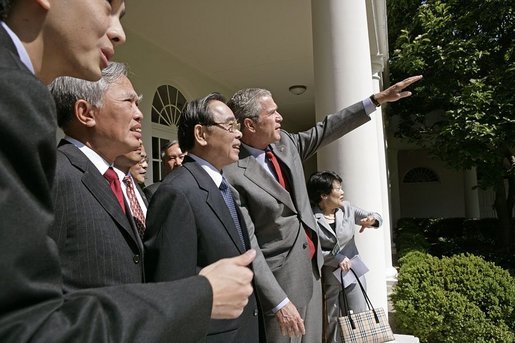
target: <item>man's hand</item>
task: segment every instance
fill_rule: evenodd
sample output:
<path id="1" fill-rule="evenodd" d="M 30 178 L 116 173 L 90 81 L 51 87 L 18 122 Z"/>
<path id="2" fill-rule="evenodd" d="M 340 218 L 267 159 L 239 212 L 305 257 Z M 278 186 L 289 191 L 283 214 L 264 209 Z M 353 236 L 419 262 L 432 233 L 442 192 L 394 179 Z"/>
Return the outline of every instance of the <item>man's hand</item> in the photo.
<path id="1" fill-rule="evenodd" d="M 422 75 L 415 76 L 409 77 L 391 86 L 385 90 L 381 92 L 374 95 L 375 100 L 380 104 L 388 102 L 394 102 L 402 98 L 409 97 L 412 93 L 409 91 L 402 91 L 407 87 L 418 80 L 422 79 Z"/>
<path id="2" fill-rule="evenodd" d="M 213 294 L 213 303 L 211 317 L 213 319 L 234 319 L 240 316 L 244 308 L 248 302 L 248 297 L 252 294 L 253 290 L 251 283 L 253 276 L 253 272 L 247 267 L 254 259 L 256 255 L 256 251 L 252 249 L 241 255 L 233 258 L 222 259 L 202 269 L 199 274 L 207 278 L 211 285 Z"/>
<path id="3" fill-rule="evenodd" d="M 275 314 L 278 321 L 281 333 L 284 336 L 289 336 L 291 337 L 304 335 L 305 331 L 304 322 L 294 304 L 290 301 L 282 308 Z"/>

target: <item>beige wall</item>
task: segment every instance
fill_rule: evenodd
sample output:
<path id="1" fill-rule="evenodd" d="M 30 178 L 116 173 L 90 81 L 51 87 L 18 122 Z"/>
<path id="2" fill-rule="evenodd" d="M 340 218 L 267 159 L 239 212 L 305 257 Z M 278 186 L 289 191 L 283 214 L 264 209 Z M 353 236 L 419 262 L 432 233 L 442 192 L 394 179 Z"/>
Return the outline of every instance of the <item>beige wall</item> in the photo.
<path id="1" fill-rule="evenodd" d="M 167 84 L 179 89 L 188 101 L 197 98 L 204 96 L 216 90 L 227 97 L 232 95 L 236 91 L 223 85 L 178 59 L 164 49 L 140 37 L 134 32 L 127 30 L 127 43 L 118 49 L 115 57 L 116 61 L 127 63 L 130 69 L 130 78 L 137 92 L 144 96 L 140 108 L 144 115 L 143 128 L 144 144 L 148 155 L 151 156 L 151 145 L 152 127 L 150 115 L 154 93 L 159 86 Z M 150 163 L 147 175 L 147 184 L 151 184 L 152 166 Z"/>
<path id="2" fill-rule="evenodd" d="M 398 150 L 398 174 L 400 206 L 400 217 L 465 217 L 464 192 L 464 177 L 463 173 L 448 169 L 443 162 L 433 159 L 423 150 Z M 403 183 L 403 179 L 406 173 L 411 169 L 417 167 L 424 167 L 432 169 L 440 178 L 440 182 L 418 183 Z"/>

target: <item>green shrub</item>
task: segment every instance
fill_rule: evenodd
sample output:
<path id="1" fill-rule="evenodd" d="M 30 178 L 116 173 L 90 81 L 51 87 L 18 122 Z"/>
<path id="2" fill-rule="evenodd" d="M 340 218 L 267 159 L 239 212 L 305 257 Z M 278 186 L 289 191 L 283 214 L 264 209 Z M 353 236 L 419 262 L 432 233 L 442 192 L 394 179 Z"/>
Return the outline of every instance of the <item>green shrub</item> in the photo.
<path id="1" fill-rule="evenodd" d="M 506 271 L 492 263 L 472 255 L 461 255 L 439 258 L 420 252 L 410 252 L 399 260 L 400 266 L 398 283 L 392 296 L 395 312 L 396 326 L 405 333 L 412 334 L 420 338 L 421 342 L 436 343 L 491 342 L 515 342 L 515 279 Z"/>

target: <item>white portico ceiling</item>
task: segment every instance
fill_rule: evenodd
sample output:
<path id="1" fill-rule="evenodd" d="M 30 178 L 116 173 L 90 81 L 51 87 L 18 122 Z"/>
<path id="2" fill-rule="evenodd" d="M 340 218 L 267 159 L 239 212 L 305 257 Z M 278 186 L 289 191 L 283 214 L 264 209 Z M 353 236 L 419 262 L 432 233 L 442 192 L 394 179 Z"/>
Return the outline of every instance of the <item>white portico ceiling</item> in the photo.
<path id="1" fill-rule="evenodd" d="M 260 87 L 270 89 L 281 112 L 285 118 L 285 127 L 291 130 L 305 129 L 314 123 L 314 89 L 311 8 L 311 0 L 128 0 L 127 5 L 127 13 L 123 20 L 126 29 L 151 42 L 188 65 L 233 90 L 250 87 Z M 307 91 L 301 95 L 292 95 L 287 89 L 294 84 L 307 85 Z"/>

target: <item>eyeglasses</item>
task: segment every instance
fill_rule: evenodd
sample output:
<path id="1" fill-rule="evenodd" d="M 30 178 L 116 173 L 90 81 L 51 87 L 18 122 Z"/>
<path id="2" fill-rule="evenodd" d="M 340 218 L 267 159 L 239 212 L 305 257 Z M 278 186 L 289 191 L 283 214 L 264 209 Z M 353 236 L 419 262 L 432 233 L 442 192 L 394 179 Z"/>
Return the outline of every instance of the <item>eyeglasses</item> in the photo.
<path id="1" fill-rule="evenodd" d="M 144 157 L 146 158 L 142 158 L 138 163 L 140 165 L 142 165 L 146 163 L 148 164 L 149 160 L 148 157 Z"/>
<path id="2" fill-rule="evenodd" d="M 233 133 L 237 130 L 239 131 L 241 127 L 241 125 L 239 122 L 235 121 L 231 121 L 231 122 L 222 123 L 218 123 L 206 124 L 206 126 L 217 126 L 231 133 Z M 223 125 L 228 125 L 228 127 L 227 127 Z"/>
<path id="3" fill-rule="evenodd" d="M 338 191 L 343 191 L 343 189 L 340 185 L 340 187 L 335 187 L 331 189 Z"/>

